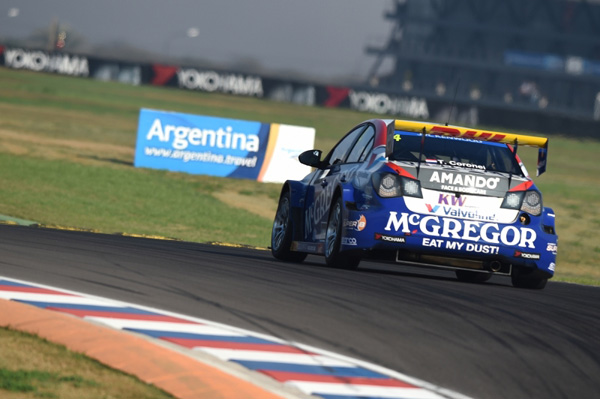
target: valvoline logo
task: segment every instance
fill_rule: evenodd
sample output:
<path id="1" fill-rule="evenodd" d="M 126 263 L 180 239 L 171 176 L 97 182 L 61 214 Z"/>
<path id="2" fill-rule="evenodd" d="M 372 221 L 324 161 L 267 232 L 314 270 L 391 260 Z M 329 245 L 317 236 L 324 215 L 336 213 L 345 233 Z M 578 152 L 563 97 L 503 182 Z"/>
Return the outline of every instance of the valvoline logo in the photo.
<path id="1" fill-rule="evenodd" d="M 431 213 L 435 213 L 440 207 L 440 205 L 437 205 L 433 206 L 430 204 L 426 204 L 426 206 L 429 212 Z"/>

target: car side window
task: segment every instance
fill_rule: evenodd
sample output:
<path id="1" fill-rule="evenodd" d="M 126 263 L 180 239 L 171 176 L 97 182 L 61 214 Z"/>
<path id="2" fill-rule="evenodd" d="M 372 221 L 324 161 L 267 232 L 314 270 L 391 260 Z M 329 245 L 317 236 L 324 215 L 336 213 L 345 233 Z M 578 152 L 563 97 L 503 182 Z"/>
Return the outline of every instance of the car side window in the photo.
<path id="1" fill-rule="evenodd" d="M 326 159 L 329 166 L 345 162 L 348 154 L 354 143 L 358 137 L 364 130 L 365 126 L 363 125 L 352 131 L 345 136 L 332 150 Z"/>
<path id="2" fill-rule="evenodd" d="M 366 157 L 368 153 L 372 147 L 374 139 L 375 130 L 373 126 L 369 125 L 364 131 L 352 149 L 346 161 L 348 163 L 362 162 Z"/>

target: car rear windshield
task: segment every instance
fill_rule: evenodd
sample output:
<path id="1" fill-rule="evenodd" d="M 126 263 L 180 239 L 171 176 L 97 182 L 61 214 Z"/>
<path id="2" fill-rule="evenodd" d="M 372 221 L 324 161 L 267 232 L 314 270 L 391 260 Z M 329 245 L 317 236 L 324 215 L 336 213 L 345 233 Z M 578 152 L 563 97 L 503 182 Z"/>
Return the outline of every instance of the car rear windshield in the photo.
<path id="1" fill-rule="evenodd" d="M 421 146 L 422 135 L 416 133 L 395 131 L 395 134 L 400 134 L 400 140 L 393 140 L 394 146 L 390 160 L 418 162 L 420 153 L 422 163 L 444 165 L 465 168 L 501 172 L 522 176 L 523 172 L 511 150 L 504 144 L 465 139 L 426 135 L 424 139 L 424 145 L 421 153 Z"/>

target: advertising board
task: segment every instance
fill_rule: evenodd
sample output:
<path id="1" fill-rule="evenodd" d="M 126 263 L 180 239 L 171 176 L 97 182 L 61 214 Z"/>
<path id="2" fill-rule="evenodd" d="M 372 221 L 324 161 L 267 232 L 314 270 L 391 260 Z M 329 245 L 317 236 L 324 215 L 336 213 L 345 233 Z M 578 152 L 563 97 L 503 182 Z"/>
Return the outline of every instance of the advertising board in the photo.
<path id="1" fill-rule="evenodd" d="M 314 148 L 315 128 L 240 120 L 145 109 L 140 109 L 134 166 L 197 174 L 250 179 L 266 182 L 282 182 L 288 179 L 300 179 L 310 172 L 310 167 L 300 164 L 297 158 L 300 152 Z"/>

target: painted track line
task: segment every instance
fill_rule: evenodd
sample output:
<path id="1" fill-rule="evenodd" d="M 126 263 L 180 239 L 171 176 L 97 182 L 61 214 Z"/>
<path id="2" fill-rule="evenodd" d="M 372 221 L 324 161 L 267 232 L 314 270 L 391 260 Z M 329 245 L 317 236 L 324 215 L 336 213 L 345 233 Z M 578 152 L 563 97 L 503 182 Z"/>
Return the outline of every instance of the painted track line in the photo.
<path id="1" fill-rule="evenodd" d="M 202 354 L 204 360 L 210 358 L 227 365 L 227 370 L 250 370 L 250 379 L 264 381 L 269 380 L 268 386 L 278 394 L 289 397 L 304 397 L 310 395 L 328 399 L 440 399 L 444 398 L 468 399 L 466 396 L 376 365 L 301 344 L 282 340 L 278 338 L 176 313 L 84 294 L 39 284 L 8 278 L 0 277 L 0 298 L 79 317 L 89 322 L 142 336 L 185 353 Z M 273 388 L 281 382 L 280 389 Z"/>

